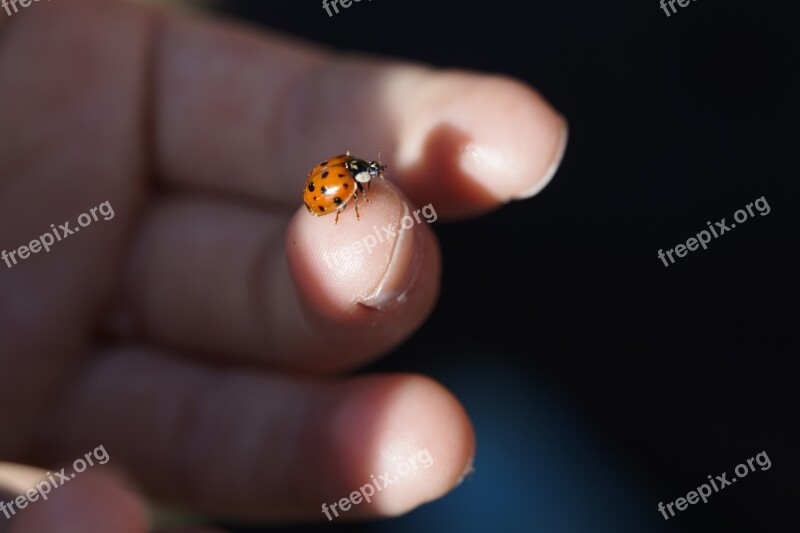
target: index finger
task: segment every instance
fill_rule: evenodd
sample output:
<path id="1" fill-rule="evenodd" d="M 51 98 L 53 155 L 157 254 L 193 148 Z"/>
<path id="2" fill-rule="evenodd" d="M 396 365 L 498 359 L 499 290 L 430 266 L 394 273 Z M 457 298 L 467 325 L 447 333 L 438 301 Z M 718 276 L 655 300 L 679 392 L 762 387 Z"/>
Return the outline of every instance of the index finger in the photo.
<path id="1" fill-rule="evenodd" d="M 313 164 L 348 149 L 364 159 L 376 159 L 380 150 L 389 169 L 388 175 L 418 206 L 432 202 L 443 216 L 465 215 L 489 209 L 512 199 L 532 196 L 553 176 L 566 144 L 566 122 L 540 95 L 522 83 L 501 77 L 450 71 L 437 71 L 425 67 L 334 53 L 292 41 L 198 19 L 166 17 L 155 54 L 156 163 L 162 180 L 179 188 L 197 188 L 250 197 L 294 209 L 300 203 L 298 189 Z"/>

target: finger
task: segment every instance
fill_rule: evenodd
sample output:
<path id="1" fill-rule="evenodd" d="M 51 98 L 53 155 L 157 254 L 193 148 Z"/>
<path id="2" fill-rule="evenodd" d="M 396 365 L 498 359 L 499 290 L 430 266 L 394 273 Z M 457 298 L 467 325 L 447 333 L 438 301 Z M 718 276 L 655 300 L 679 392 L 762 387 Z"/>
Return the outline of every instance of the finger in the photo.
<path id="1" fill-rule="evenodd" d="M 333 216 L 313 217 L 302 208 L 287 227 L 283 217 L 238 207 L 195 200 L 164 199 L 146 217 L 134 250 L 127 292 L 127 306 L 122 315 L 130 331 L 117 327 L 117 332 L 206 353 L 221 360 L 244 359 L 273 365 L 316 370 L 336 370 L 359 365 L 396 345 L 418 327 L 432 309 L 439 290 L 439 257 L 437 245 L 427 223 L 436 212 L 416 213 L 391 186 L 378 183 L 370 190 L 370 203 L 360 205 L 361 220 L 355 219 L 354 204 L 344 211 L 337 225 Z"/>
<path id="2" fill-rule="evenodd" d="M 117 477 L 107 471 L 85 471 L 69 480 L 69 485 L 63 485 L 54 490 L 48 484 L 48 491 L 36 491 L 37 484 L 47 479 L 45 470 L 15 465 L 12 469 L 7 465 L 0 469 L 0 484 L 7 487 L 10 479 L 16 481 L 14 492 L 21 495 L 7 501 L 11 504 L 3 507 L 11 515 L 9 523 L 5 516 L 0 516 L 0 524 L 6 522 L 8 533 L 39 533 L 45 531 L 58 531 L 62 533 L 108 532 L 129 533 L 147 533 L 149 523 L 145 506 L 136 494 Z M 20 502 L 25 508 L 20 508 Z"/>
<path id="3" fill-rule="evenodd" d="M 157 162 L 165 183 L 179 187 L 208 189 L 275 202 L 290 207 L 298 204 L 296 189 L 314 163 L 349 149 L 365 158 L 374 159 L 380 149 L 390 166 L 390 176 L 419 206 L 432 202 L 444 216 L 464 215 L 485 210 L 511 199 L 528 197 L 540 190 L 554 173 L 566 145 L 566 123 L 539 94 L 523 84 L 505 78 L 458 72 L 440 72 L 417 66 L 338 55 L 282 39 L 244 32 L 241 28 L 193 19 L 167 18 L 157 50 L 155 99 L 160 113 L 155 120 Z"/>
<path id="4" fill-rule="evenodd" d="M 131 230 L 144 187 L 139 178 L 145 165 L 139 129 L 145 110 L 143 93 L 144 66 L 148 63 L 147 29 L 135 19 L 139 9 L 122 2 L 103 2 L 98 10 L 87 10 L 87 1 L 37 2 L 5 21 L 0 31 L 0 263 L 0 335 L 3 364 L 0 373 L 0 405 L 18 405 L 20 391 L 26 391 L 25 409 L 5 409 L 0 416 L 0 457 L 24 459 L 26 437 L 40 424 L 39 414 L 49 408 L 50 396 L 38 391 L 57 390 L 62 375 L 78 364 L 97 318 L 113 295 L 117 270 L 122 263 L 123 244 Z M 97 206 L 107 201 L 114 214 L 113 219 L 97 217 Z M 93 221 L 84 229 L 78 225 L 81 215 L 89 216 L 92 209 Z M 36 333 L 47 327 L 47 336 Z M 8 17 L 0 9 L 0 21 Z"/>
<path id="5" fill-rule="evenodd" d="M 449 392 L 427 378 L 410 375 L 375 375 L 331 381 L 234 371 L 222 372 L 133 347 L 101 354 L 46 424 L 49 447 L 67 458 L 101 441 L 116 466 L 125 466 L 148 491 L 159 498 L 234 519 L 324 519 L 320 505 L 337 501 L 389 470 L 398 480 L 375 494 L 373 501 L 354 506 L 346 516 L 377 516 L 402 513 L 448 492 L 456 483 L 474 453 L 474 436 L 465 412 Z M 409 463 L 413 456 L 415 465 L 398 469 L 399 463 Z"/>

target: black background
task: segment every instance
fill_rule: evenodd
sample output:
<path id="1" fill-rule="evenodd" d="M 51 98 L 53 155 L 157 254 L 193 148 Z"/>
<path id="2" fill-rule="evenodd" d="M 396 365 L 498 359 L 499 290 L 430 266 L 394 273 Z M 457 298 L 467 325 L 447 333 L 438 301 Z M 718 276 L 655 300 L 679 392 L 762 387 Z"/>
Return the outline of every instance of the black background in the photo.
<path id="1" fill-rule="evenodd" d="M 537 88 L 570 122 L 570 143 L 558 175 L 540 195 L 469 222 L 435 224 L 445 258 L 441 301 L 429 322 L 401 348 L 367 371 L 410 370 L 430 374 L 457 393 L 473 417 L 478 438 L 477 473 L 450 495 L 402 519 L 369 524 L 334 524 L 334 529 L 377 531 L 477 531 L 552 531 L 799 531 L 798 455 L 798 263 L 797 226 L 799 43 L 796 2 L 697 0 L 668 18 L 655 0 L 627 2 L 364 0 L 330 18 L 317 1 L 226 1 L 221 7 L 232 15 L 339 48 L 387 54 L 435 65 L 497 72 L 517 77 Z M 655 504 L 675 500 L 706 481 L 765 450 L 773 464 L 665 522 Z M 666 269 L 656 253 L 671 248 L 725 217 L 729 225 L 735 211 L 764 196 L 771 212 L 751 219 Z M 561 455 L 546 456 L 553 448 L 537 448 L 538 436 L 551 431 Z M 588 471 L 586 457 L 602 457 L 603 467 Z M 574 440 L 559 443 L 562 430 Z M 576 485 L 557 485 L 566 478 Z"/>

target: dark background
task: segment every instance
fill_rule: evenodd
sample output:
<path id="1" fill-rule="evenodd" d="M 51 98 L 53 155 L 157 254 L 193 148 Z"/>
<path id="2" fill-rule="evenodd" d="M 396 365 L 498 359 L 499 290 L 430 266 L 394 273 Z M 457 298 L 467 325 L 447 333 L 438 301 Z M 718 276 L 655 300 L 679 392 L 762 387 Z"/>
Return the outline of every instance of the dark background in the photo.
<path id="1" fill-rule="evenodd" d="M 467 223 L 436 223 L 444 256 L 443 289 L 435 314 L 411 340 L 368 371 L 410 370 L 433 375 L 461 398 L 474 421 L 478 442 L 476 473 L 451 494 L 400 519 L 367 524 L 335 523 L 333 529 L 359 531 L 571 531 L 582 532 L 733 531 L 800 532 L 798 408 L 798 258 L 797 223 L 799 53 L 798 10 L 794 2 L 697 0 L 668 18 L 655 1 L 493 2 L 480 1 L 364 0 L 330 18 L 317 1 L 224 1 L 222 9 L 233 15 L 339 48 L 393 55 L 439 66 L 491 71 L 518 77 L 537 88 L 570 121 L 570 142 L 560 171 L 542 194 Z M 655 506 L 675 500 L 703 483 L 765 450 L 773 467 L 758 471 L 665 522 Z M 734 212 L 764 195 L 771 213 L 751 219 L 666 269 L 656 253 L 671 248 L 724 217 L 730 224 Z"/>

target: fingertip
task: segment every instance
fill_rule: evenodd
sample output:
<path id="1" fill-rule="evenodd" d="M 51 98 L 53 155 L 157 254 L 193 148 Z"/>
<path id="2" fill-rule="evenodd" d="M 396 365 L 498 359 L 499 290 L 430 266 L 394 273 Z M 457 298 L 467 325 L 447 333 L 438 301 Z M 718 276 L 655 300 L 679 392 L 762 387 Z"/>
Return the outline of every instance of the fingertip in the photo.
<path id="1" fill-rule="evenodd" d="M 528 189 L 526 189 L 516 195 L 511 199 L 518 200 L 523 200 L 533 197 L 546 187 L 557 173 L 565 154 L 569 138 L 569 126 L 566 118 L 562 117 L 563 125 L 557 144 L 555 146 L 555 152 L 549 160 L 551 161 L 550 165 L 544 172 L 539 180 L 533 182 Z"/>
<path id="2" fill-rule="evenodd" d="M 532 189 L 540 189 L 554 174 L 564 150 L 566 141 L 566 121 L 540 94 L 527 85 L 512 79 L 497 77 L 488 77 L 477 83 L 472 96 L 461 103 L 460 113 L 466 113 L 468 109 L 482 109 L 470 124 L 473 137 L 461 154 L 461 168 L 469 178 L 487 187 L 498 201 L 505 202 L 525 195 Z"/>
<path id="3" fill-rule="evenodd" d="M 541 190 L 554 175 L 566 146 L 566 121 L 540 94 L 525 84 L 509 78 L 456 72 L 431 74 L 426 81 L 420 82 L 415 99 L 393 102 L 403 112 L 398 114 L 399 132 L 395 163 L 404 188 L 415 201 L 432 201 L 440 206 L 443 214 L 450 217 L 460 217 L 488 210 L 511 200 L 529 197 Z"/>
<path id="4" fill-rule="evenodd" d="M 371 483 L 376 494 L 370 504 L 353 506 L 353 516 L 393 516 L 405 513 L 423 504 L 440 498 L 458 485 L 464 473 L 471 465 L 475 451 L 475 438 L 471 424 L 463 408 L 451 392 L 438 383 L 424 376 L 406 374 L 364 378 L 359 391 L 352 394 L 339 407 L 330 421 L 338 442 L 336 448 L 347 455 L 354 455 L 347 462 L 353 465 L 350 482 L 356 490 Z"/>
<path id="5" fill-rule="evenodd" d="M 335 215 L 313 217 L 302 207 L 291 220 L 287 233 L 287 255 L 295 281 L 307 301 L 312 303 L 316 311 L 338 320 L 354 314 L 358 308 L 381 309 L 406 300 L 420 269 L 438 270 L 438 254 L 432 248 L 430 230 L 424 227 L 432 219 L 424 216 L 421 210 L 413 210 L 403 195 L 388 182 L 378 181 L 371 186 L 368 203 L 359 202 L 360 219 L 356 218 L 353 200 L 340 215 L 338 223 L 334 223 Z"/>
<path id="6" fill-rule="evenodd" d="M 424 376 L 412 376 L 395 391 L 392 408 L 388 413 L 382 447 L 384 451 L 375 467 L 397 472 L 399 476 L 406 470 L 411 471 L 407 477 L 409 483 L 396 493 L 387 493 L 387 497 L 377 505 L 381 512 L 391 515 L 403 514 L 423 504 L 437 499 L 447 494 L 460 483 L 465 470 L 471 467 L 475 452 L 475 437 L 471 423 L 463 407 L 451 392 L 437 382 Z"/>

